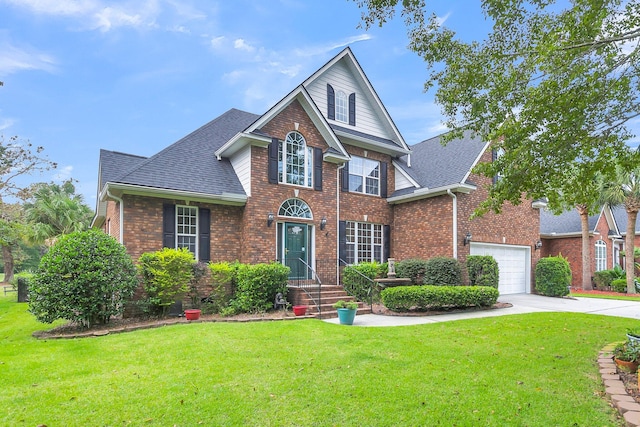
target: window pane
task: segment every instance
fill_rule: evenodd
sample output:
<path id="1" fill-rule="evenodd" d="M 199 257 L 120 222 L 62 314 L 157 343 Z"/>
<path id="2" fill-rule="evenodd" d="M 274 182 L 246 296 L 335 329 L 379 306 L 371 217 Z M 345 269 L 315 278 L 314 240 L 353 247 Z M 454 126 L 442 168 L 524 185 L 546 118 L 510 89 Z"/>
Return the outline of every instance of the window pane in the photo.
<path id="1" fill-rule="evenodd" d="M 337 91 L 335 99 L 335 119 L 338 121 L 345 122 L 346 124 L 348 118 L 347 113 L 347 98 L 346 94 L 342 91 Z"/>
<path id="2" fill-rule="evenodd" d="M 358 192 L 373 195 L 379 195 L 380 179 L 380 162 L 368 159 L 361 158 L 353 156 L 349 163 L 349 190 L 353 192 Z"/>

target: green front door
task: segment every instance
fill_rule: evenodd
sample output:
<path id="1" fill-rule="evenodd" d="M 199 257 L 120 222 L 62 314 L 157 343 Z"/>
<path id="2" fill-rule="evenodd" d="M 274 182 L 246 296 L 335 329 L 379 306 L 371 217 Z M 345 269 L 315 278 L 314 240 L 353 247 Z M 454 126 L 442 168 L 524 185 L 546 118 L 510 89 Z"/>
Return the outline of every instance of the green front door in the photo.
<path id="1" fill-rule="evenodd" d="M 308 264 L 310 251 L 308 247 L 308 226 L 305 224 L 291 223 L 285 223 L 284 230 L 284 252 L 285 264 L 291 268 L 289 279 L 307 279 L 307 266 L 299 260 L 302 260 Z"/>

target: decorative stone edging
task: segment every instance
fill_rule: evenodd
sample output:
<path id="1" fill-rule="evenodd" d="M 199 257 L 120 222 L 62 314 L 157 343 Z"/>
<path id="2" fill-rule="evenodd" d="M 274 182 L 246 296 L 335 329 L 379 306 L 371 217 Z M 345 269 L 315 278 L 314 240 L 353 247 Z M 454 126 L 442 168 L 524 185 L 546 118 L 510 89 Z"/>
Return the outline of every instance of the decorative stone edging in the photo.
<path id="1" fill-rule="evenodd" d="M 613 404 L 618 410 L 623 417 L 628 427 L 640 427 L 640 404 L 636 402 L 634 398 L 628 394 L 623 382 L 617 372 L 616 364 L 612 360 L 615 343 L 606 346 L 601 350 L 598 357 L 599 371 L 605 387 L 605 392 Z"/>

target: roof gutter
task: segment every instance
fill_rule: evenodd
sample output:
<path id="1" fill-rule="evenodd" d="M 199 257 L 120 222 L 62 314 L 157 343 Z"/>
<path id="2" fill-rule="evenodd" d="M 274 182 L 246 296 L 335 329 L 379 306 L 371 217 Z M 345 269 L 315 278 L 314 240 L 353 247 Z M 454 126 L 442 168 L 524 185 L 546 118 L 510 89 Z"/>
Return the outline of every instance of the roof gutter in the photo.
<path id="1" fill-rule="evenodd" d="M 105 185 L 102 198 L 111 191 L 119 190 L 123 193 L 134 195 L 162 197 L 163 198 L 179 199 L 197 202 L 240 206 L 246 204 L 247 196 L 245 195 L 229 193 L 223 193 L 219 195 L 213 195 L 188 191 L 167 189 L 143 186 L 119 183 L 112 183 L 110 182 Z"/>
<path id="2" fill-rule="evenodd" d="M 431 188 L 421 188 L 409 194 L 387 198 L 387 202 L 391 204 L 405 203 L 425 198 L 429 198 L 447 194 L 450 192 L 448 191 L 468 194 L 477 189 L 475 185 L 457 183 L 450 185 L 429 189 Z"/>

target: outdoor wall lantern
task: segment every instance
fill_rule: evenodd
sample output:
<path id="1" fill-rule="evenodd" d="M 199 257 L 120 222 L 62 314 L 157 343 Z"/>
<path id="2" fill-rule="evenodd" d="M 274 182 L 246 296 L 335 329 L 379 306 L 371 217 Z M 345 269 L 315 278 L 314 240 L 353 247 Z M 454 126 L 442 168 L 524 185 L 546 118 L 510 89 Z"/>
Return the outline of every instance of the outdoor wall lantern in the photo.
<path id="1" fill-rule="evenodd" d="M 324 230 L 326 226 L 327 222 L 327 218 L 323 216 L 320 222 L 320 230 Z"/>
<path id="2" fill-rule="evenodd" d="M 537 241 L 534 245 L 534 251 L 540 249 L 542 247 L 542 243 L 541 240 L 537 240 Z"/>
<path id="3" fill-rule="evenodd" d="M 472 238 L 472 234 L 468 231 L 464 237 L 463 241 L 463 245 L 465 246 L 471 242 Z"/>
<path id="4" fill-rule="evenodd" d="M 274 220 L 274 214 L 271 212 L 270 211 L 267 215 L 267 226 L 270 228 Z"/>

